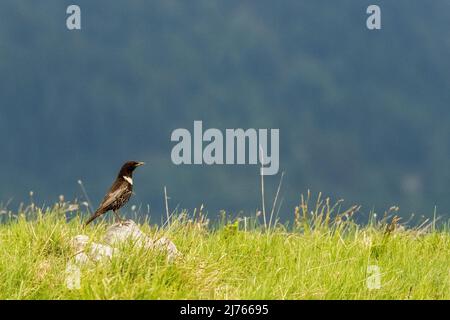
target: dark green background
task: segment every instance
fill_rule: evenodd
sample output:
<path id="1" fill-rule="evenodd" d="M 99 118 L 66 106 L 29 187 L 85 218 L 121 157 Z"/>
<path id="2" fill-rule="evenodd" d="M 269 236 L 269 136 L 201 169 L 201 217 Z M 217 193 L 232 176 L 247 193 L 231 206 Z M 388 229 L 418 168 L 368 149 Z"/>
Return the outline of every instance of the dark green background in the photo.
<path id="1" fill-rule="evenodd" d="M 203 203 L 212 216 L 220 209 L 251 212 L 260 207 L 258 167 L 252 166 L 178 166 L 172 165 L 170 134 L 176 128 L 192 128 L 194 120 L 203 120 L 204 128 L 280 128 L 280 169 L 286 172 L 282 193 L 284 200 L 281 215 L 289 219 L 301 193 L 308 189 L 363 205 L 363 215 L 373 208 L 380 212 L 395 204 L 399 204 L 403 215 L 415 213 L 431 215 L 436 204 L 440 215 L 450 212 L 450 142 L 450 1 L 364 1 L 309 0 L 281 1 L 266 0 L 250 1 L 143 1 L 25 1 L 0 1 L 0 201 L 28 201 L 28 192 L 33 189 L 37 202 L 52 203 L 62 193 L 68 198 L 81 198 L 77 179 L 82 179 L 96 206 L 124 160 L 135 159 L 149 162 L 147 166 L 139 169 L 135 178 L 136 194 L 133 204 L 150 204 L 152 214 L 158 219 L 163 206 L 163 185 L 168 187 L 171 207 L 193 208 Z M 82 12 L 82 31 L 68 31 L 65 25 L 66 7 L 72 3 L 80 5 Z M 368 4 L 379 4 L 382 10 L 382 31 L 368 31 L 365 25 Z M 268 207 L 278 182 L 277 176 L 266 178 Z"/>

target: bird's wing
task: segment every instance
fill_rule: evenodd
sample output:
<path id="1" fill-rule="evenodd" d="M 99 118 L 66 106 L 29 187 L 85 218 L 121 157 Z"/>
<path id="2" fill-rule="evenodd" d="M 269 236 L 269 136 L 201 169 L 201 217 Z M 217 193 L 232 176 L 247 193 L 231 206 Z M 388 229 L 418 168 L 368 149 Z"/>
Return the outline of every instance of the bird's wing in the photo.
<path id="1" fill-rule="evenodd" d="M 100 206 L 100 208 L 107 208 L 124 193 L 127 191 L 127 185 L 125 184 L 120 184 L 118 186 L 116 185 L 115 184 L 105 197 L 102 202 Z"/>

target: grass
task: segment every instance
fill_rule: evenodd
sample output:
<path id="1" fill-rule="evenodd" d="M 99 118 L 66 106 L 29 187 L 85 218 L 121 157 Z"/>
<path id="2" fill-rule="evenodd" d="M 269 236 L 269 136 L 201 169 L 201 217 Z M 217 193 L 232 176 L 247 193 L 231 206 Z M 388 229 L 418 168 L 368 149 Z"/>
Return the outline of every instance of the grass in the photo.
<path id="1" fill-rule="evenodd" d="M 266 232 L 257 215 L 248 218 L 230 219 L 224 213 L 219 222 L 211 226 L 202 212 L 188 213 L 182 212 L 172 217 L 170 226 L 158 226 L 143 222 L 140 228 L 153 237 L 167 236 L 174 242 L 183 255 L 170 263 L 162 253 L 144 251 L 129 247 L 121 247 L 123 254 L 112 259 L 81 268 L 81 287 L 70 291 L 66 286 L 66 267 L 75 254 L 69 245 L 71 237 L 83 233 L 98 241 L 107 228 L 108 222 L 102 221 L 83 230 L 77 213 L 67 219 L 67 204 L 59 204 L 50 209 L 42 210 L 31 206 L 12 216 L 0 226 L 0 299 L 450 299 L 450 234 L 446 226 L 438 228 L 433 223 L 416 228 L 405 228 L 394 215 L 397 208 L 392 208 L 380 219 L 371 219 L 367 225 L 358 225 L 352 220 L 359 207 L 355 206 L 340 211 L 341 203 L 331 205 L 329 199 L 311 201 L 309 194 L 293 212 L 294 223 L 290 226 L 277 223 Z M 372 268 L 379 269 L 379 289 L 369 289 L 367 284 L 377 282 Z"/>

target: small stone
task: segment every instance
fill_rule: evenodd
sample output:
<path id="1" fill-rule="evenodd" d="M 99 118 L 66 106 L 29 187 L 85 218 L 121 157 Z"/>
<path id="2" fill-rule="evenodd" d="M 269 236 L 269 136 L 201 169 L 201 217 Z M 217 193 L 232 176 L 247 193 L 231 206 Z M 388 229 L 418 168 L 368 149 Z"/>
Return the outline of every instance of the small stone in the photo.
<path id="1" fill-rule="evenodd" d="M 72 247 L 76 252 L 84 250 L 89 241 L 89 237 L 86 235 L 77 235 L 72 239 L 70 243 Z"/>

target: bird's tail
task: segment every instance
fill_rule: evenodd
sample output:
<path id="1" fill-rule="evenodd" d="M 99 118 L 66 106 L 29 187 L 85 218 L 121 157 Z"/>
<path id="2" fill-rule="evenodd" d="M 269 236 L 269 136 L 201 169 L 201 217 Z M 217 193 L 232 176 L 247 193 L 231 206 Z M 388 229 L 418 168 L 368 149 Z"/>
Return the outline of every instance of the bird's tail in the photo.
<path id="1" fill-rule="evenodd" d="M 85 223 L 84 225 L 85 227 L 98 217 L 104 213 L 104 210 L 100 209 L 98 209 Z"/>

